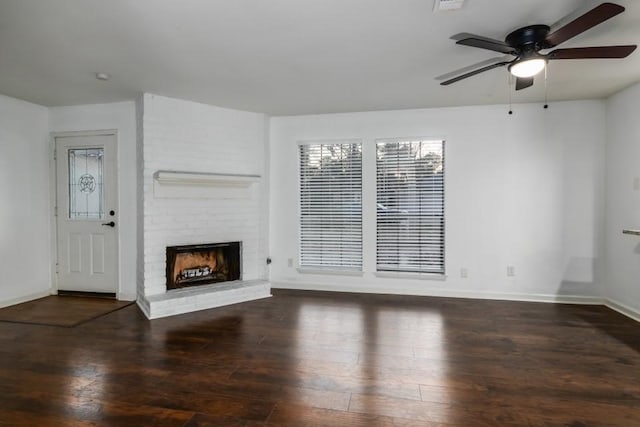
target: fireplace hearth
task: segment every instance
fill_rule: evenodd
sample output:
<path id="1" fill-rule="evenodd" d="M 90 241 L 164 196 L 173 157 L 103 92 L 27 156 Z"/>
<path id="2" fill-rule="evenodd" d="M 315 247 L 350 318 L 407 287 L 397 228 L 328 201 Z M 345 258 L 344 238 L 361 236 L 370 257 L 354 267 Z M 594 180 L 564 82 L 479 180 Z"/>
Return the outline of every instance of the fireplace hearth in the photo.
<path id="1" fill-rule="evenodd" d="M 173 246 L 166 248 L 166 288 L 169 290 L 215 283 L 241 280 L 241 242 L 225 242 L 219 243 Z"/>

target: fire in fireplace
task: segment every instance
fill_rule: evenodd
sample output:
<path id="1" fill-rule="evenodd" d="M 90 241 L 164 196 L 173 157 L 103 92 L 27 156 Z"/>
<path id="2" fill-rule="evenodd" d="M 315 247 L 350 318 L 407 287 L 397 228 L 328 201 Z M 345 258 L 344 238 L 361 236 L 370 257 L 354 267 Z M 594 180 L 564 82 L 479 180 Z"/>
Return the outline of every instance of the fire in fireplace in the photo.
<path id="1" fill-rule="evenodd" d="M 166 268 L 167 290 L 227 281 L 240 280 L 241 276 L 241 242 L 226 242 L 220 243 L 174 246 L 166 247 Z"/>

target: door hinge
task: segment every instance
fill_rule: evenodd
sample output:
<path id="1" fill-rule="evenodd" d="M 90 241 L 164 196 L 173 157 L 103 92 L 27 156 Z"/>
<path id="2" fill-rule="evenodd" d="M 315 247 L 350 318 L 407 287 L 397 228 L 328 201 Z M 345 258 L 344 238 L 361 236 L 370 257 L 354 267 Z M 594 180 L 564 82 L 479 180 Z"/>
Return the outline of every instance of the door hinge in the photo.
<path id="1" fill-rule="evenodd" d="M 57 160 L 57 149 L 54 149 L 53 152 L 53 159 L 56 160 Z"/>
<path id="2" fill-rule="evenodd" d="M 58 216 L 58 208 L 56 205 L 54 208 L 54 216 Z"/>

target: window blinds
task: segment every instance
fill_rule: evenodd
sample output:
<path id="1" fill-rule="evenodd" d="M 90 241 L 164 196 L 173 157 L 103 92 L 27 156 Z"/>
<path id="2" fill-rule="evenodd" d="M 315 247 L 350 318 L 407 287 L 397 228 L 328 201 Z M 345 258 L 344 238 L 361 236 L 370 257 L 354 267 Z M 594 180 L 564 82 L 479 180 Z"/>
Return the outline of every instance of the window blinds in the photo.
<path id="1" fill-rule="evenodd" d="M 300 267 L 323 268 L 357 270 L 362 270 L 362 166 L 361 143 L 353 141 L 303 144 L 299 145 L 300 199 Z"/>
<path id="2" fill-rule="evenodd" d="M 430 273 L 444 274 L 444 140 L 376 140 L 377 163 L 377 271 L 390 271 Z"/>

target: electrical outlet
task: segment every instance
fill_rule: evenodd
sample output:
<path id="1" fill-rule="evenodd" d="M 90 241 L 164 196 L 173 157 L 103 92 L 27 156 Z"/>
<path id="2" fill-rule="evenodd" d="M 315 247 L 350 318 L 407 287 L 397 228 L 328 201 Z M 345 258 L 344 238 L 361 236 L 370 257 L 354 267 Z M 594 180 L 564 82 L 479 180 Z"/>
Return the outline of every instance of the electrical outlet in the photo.
<path id="1" fill-rule="evenodd" d="M 293 266 L 293 260 L 292 258 L 288 258 L 287 261 L 287 263 L 288 267 L 292 268 Z"/>
<path id="2" fill-rule="evenodd" d="M 460 277 L 463 278 L 467 278 L 468 276 L 468 269 L 466 268 L 461 268 L 460 271 Z"/>
<path id="3" fill-rule="evenodd" d="M 510 277 L 514 277 L 515 275 L 515 267 L 513 266 L 507 266 L 507 276 Z"/>

